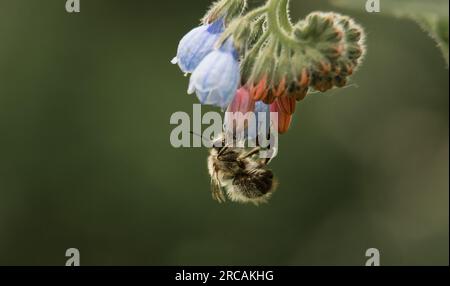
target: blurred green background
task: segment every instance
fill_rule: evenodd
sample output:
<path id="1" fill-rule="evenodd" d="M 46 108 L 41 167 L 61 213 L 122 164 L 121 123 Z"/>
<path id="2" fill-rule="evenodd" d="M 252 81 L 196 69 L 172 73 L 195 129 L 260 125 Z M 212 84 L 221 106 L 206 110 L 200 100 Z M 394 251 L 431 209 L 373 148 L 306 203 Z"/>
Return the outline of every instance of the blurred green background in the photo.
<path id="1" fill-rule="evenodd" d="M 0 265 L 64 265 L 66 248 L 80 248 L 82 265 L 364 265 L 366 248 L 380 249 L 382 265 L 449 265 L 449 93 L 448 69 L 434 42 L 413 22 L 365 12 L 363 0 L 361 11 L 345 10 L 330 5 L 328 1 L 294 0 L 293 18 L 302 17 L 314 10 L 335 11 L 351 15 L 366 28 L 368 35 L 368 56 L 348 88 L 311 96 L 300 105 L 292 130 L 280 139 L 280 153 L 272 166 L 280 181 L 280 188 L 269 204 L 259 207 L 231 204 L 220 205 L 211 200 L 205 149 L 173 149 L 169 142 L 171 114 L 176 111 L 192 112 L 196 97 L 186 95 L 188 81 L 170 61 L 175 55 L 179 39 L 199 22 L 210 1 L 81 0 L 81 14 L 70 15 L 65 12 L 65 0 L 0 0 Z"/>

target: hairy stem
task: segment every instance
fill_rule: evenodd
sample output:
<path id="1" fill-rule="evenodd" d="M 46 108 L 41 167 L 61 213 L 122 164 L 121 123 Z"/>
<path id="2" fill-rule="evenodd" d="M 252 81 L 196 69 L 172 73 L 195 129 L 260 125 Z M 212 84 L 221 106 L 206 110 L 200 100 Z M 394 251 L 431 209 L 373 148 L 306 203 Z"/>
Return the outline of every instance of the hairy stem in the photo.
<path id="1" fill-rule="evenodd" d="M 286 32 L 290 34 L 291 33 L 293 29 L 291 21 L 289 15 L 289 8 L 290 0 L 280 0 L 279 7 L 278 6 L 279 12 L 278 10 L 279 18 L 279 19 L 281 26 Z"/>
<path id="2" fill-rule="evenodd" d="M 257 53 L 263 45 L 265 43 L 269 36 L 269 33 L 267 32 L 265 32 L 260 38 L 257 42 L 251 49 L 249 52 L 249 55 L 255 55 L 256 51 Z"/>
<path id="3" fill-rule="evenodd" d="M 267 6 L 263 6 L 251 11 L 244 16 L 245 19 L 250 20 L 254 19 L 262 15 L 267 12 L 268 8 Z"/>
<path id="4" fill-rule="evenodd" d="M 290 28 L 287 29 L 291 32 L 292 26 L 288 17 L 286 8 L 289 1 L 285 0 L 268 0 L 267 4 L 267 18 L 270 32 L 276 36 L 278 40 L 288 46 L 294 46 L 298 44 L 298 43 L 295 39 L 291 38 L 287 31 L 282 27 L 282 20 L 279 18 L 283 18 L 284 25 L 289 24 Z M 282 5 L 284 9 L 284 13 L 281 13 L 282 17 L 280 15 L 280 6 Z M 286 18 L 288 21 L 290 22 L 286 22 Z"/>

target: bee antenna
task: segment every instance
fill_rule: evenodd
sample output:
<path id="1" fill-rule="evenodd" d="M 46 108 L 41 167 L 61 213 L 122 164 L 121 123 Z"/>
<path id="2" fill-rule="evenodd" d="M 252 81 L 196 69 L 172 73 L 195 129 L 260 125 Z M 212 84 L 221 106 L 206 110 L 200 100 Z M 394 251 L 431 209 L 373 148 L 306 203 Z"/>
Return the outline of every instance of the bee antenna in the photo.
<path id="1" fill-rule="evenodd" d="M 212 140 L 204 137 L 204 136 L 201 135 L 195 132 L 192 131 L 188 132 L 193 135 L 197 136 L 203 139 L 203 140 L 209 142 L 207 143 L 212 143 Z"/>

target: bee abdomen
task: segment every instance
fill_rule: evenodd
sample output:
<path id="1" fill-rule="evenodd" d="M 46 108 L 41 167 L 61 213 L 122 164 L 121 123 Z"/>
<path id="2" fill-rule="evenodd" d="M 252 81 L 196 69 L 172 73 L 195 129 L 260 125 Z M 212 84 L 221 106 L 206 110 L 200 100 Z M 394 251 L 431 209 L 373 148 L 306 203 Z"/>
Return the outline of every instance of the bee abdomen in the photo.
<path id="1" fill-rule="evenodd" d="M 253 170 L 247 171 L 236 175 L 233 181 L 234 191 L 236 192 L 240 192 L 240 195 L 250 200 L 253 199 L 257 199 L 265 196 L 270 193 L 273 189 L 273 175 L 272 171 L 263 169 L 255 169 Z"/>

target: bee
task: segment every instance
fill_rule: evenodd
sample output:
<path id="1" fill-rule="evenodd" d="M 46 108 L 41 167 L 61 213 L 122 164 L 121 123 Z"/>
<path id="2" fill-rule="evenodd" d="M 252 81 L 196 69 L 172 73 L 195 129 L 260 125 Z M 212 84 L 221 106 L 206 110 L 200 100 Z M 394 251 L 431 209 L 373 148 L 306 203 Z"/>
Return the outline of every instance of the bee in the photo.
<path id="1" fill-rule="evenodd" d="M 261 147 L 249 148 L 232 147 L 226 144 L 224 139 L 219 139 L 215 140 L 221 140 L 221 144 L 215 144 L 210 150 L 207 162 L 209 173 L 211 177 L 211 189 L 213 199 L 221 203 L 226 202 L 226 196 L 232 201 L 242 203 L 252 203 L 256 205 L 267 202 L 277 187 L 277 181 L 273 173 L 268 167 L 270 160 L 260 158 L 259 153 L 262 149 Z M 219 148 L 214 146 L 220 145 Z"/>

